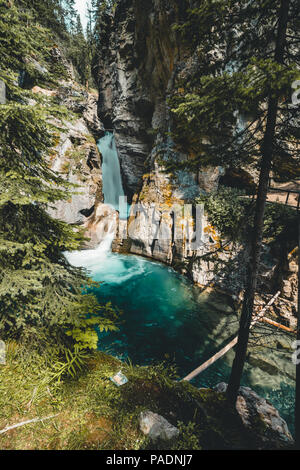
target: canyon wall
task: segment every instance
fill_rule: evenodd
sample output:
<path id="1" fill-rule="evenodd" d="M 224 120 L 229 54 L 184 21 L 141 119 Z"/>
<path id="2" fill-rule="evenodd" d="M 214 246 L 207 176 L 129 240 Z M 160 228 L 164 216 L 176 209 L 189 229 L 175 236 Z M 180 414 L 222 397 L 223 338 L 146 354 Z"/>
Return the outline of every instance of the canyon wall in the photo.
<path id="1" fill-rule="evenodd" d="M 124 233 L 118 233 L 113 248 L 117 251 L 128 251 L 132 253 L 150 257 L 170 264 L 199 284 L 206 284 L 215 278 L 214 263 L 205 260 L 205 255 L 214 250 L 217 236 L 206 220 L 203 212 L 195 221 L 195 211 L 186 217 L 187 234 L 176 238 L 178 219 L 174 216 L 173 207 L 183 207 L 185 203 L 193 201 L 201 192 L 215 189 L 222 174 L 222 168 L 208 169 L 200 174 L 193 174 L 186 171 L 178 171 L 171 175 L 164 172 L 164 160 L 170 159 L 180 162 L 189 158 L 188 153 L 179 152 L 171 138 L 172 120 L 168 104 L 168 96 L 175 89 L 178 77 L 187 79 L 197 65 L 197 57 L 193 55 L 189 47 L 182 44 L 174 27 L 177 22 L 184 20 L 188 6 L 192 6 L 192 2 L 184 1 L 176 3 L 170 0 L 124 0 L 118 3 L 113 13 L 104 15 L 97 61 L 95 69 L 99 93 L 98 114 L 106 129 L 113 129 L 119 154 L 124 188 L 132 207 L 132 216 L 130 220 L 129 238 L 124 239 Z M 200 224 L 202 244 L 196 246 L 193 233 L 196 223 Z M 240 279 L 237 275 L 236 286 L 240 285 Z M 222 255 L 227 259 L 230 254 Z M 236 252 L 233 257 L 238 259 Z"/>
<path id="2" fill-rule="evenodd" d="M 58 101 L 70 111 L 70 118 L 60 122 L 61 132 L 50 162 L 52 168 L 64 176 L 67 181 L 78 185 L 76 192 L 69 200 L 60 202 L 50 210 L 53 216 L 85 228 L 87 238 L 86 248 L 95 248 L 106 235 L 117 214 L 111 207 L 105 204 L 102 189 L 102 158 L 95 143 L 104 133 L 104 129 L 113 130 L 119 155 L 124 189 L 131 205 L 131 213 L 128 225 L 124 220 L 116 224 L 116 235 L 113 244 L 113 251 L 142 255 L 169 264 L 192 281 L 205 286 L 212 284 L 229 292 L 235 298 L 239 300 L 243 287 L 248 248 L 228 244 L 225 250 L 220 250 L 220 238 L 201 210 L 197 213 L 194 202 L 197 195 L 217 189 L 223 168 L 210 168 L 198 174 L 193 174 L 186 171 L 175 171 L 172 175 L 165 172 L 164 163 L 169 160 L 180 162 L 189 158 L 188 152 L 179 151 L 171 137 L 172 119 L 168 105 L 168 97 L 176 89 L 178 79 L 188 80 L 198 66 L 198 59 L 187 46 L 181 45 L 173 26 L 178 20 L 184 20 L 185 2 L 181 2 L 181 10 L 170 0 L 121 0 L 112 14 L 105 14 L 97 62 L 93 67 L 99 92 L 99 98 L 76 83 L 71 65 L 66 63 L 61 52 L 56 51 L 57 59 L 62 61 L 69 70 L 69 79 L 61 83 L 59 89 L 50 92 L 56 94 Z M 260 284 L 262 292 L 272 292 L 277 260 L 272 258 L 266 248 L 261 270 Z M 293 320 L 290 312 L 295 311 L 295 283 L 286 278 L 283 293 L 289 303 L 280 304 L 275 312 L 289 323 Z M 200 234 L 195 235 L 195 229 L 199 230 Z M 48 93 L 40 89 L 35 92 Z"/>

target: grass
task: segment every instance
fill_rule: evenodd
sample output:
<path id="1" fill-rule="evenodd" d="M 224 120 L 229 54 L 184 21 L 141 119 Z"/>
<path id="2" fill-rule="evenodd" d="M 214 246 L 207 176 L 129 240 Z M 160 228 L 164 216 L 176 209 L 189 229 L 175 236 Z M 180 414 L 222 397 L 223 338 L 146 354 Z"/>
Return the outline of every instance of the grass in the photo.
<path id="1" fill-rule="evenodd" d="M 165 364 L 148 367 L 140 367 L 127 363 L 123 363 L 109 355 L 99 352 L 89 355 L 82 370 L 78 371 L 74 378 L 65 376 L 61 382 L 51 380 L 51 372 L 59 359 L 56 352 L 50 350 L 41 355 L 27 350 L 15 343 L 10 343 L 7 348 L 7 361 L 5 366 L 0 366 L 0 430 L 8 426 L 38 417 L 44 417 L 58 413 L 56 417 L 47 421 L 29 424 L 12 430 L 0 435 L 0 450 L 37 450 L 109 450 L 170 449 L 183 450 L 200 449 L 255 448 L 255 439 L 246 432 L 237 413 L 228 408 L 223 395 L 208 389 L 199 390 L 186 382 L 177 382 L 175 370 Z M 160 442 L 153 444 L 139 430 L 139 414 L 145 410 L 150 410 L 160 414 L 180 429 L 180 435 L 175 441 L 166 443 Z M 120 370 L 129 378 L 128 383 L 118 389 L 109 378 Z"/>

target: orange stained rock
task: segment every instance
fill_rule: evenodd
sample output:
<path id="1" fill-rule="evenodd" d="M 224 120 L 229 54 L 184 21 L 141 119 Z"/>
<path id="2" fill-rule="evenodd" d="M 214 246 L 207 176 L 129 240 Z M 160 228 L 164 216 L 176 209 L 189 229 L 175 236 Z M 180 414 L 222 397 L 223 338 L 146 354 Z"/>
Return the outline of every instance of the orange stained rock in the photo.
<path id="1" fill-rule="evenodd" d="M 34 93 L 40 93 L 46 96 L 54 96 L 58 93 L 54 90 L 52 90 L 44 89 L 38 86 L 34 86 L 31 91 Z"/>

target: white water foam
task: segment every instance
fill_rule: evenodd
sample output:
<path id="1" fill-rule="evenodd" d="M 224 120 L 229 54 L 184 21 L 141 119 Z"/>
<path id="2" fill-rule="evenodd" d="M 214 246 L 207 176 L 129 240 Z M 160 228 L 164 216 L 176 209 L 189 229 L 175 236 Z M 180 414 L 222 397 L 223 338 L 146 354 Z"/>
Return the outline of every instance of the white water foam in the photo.
<path id="1" fill-rule="evenodd" d="M 129 256 L 111 253 L 111 249 L 112 243 L 115 236 L 116 221 L 112 220 L 105 236 L 99 245 L 96 249 L 71 252 L 65 253 L 65 255 L 70 264 L 77 267 L 84 267 L 89 271 L 92 278 L 96 281 L 100 281 L 104 283 L 115 284 L 120 284 L 134 277 L 142 275 L 146 269 L 147 260 L 133 256 Z"/>

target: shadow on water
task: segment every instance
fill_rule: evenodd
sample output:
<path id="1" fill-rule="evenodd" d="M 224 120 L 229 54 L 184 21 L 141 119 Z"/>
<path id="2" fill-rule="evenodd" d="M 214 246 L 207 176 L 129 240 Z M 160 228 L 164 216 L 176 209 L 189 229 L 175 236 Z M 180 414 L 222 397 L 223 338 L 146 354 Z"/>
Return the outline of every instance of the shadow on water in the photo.
<path id="1" fill-rule="evenodd" d="M 101 281 L 101 285 L 95 292 L 101 304 L 110 302 L 123 311 L 122 321 L 119 332 L 111 333 L 99 333 L 99 348 L 125 360 L 129 357 L 134 364 L 146 365 L 167 360 L 176 364 L 180 377 L 183 377 L 207 360 L 229 341 L 238 330 L 238 318 L 228 298 L 216 293 L 204 294 L 172 269 L 158 263 L 139 257 L 111 253 L 110 249 L 114 236 L 115 227 L 111 226 L 102 242 L 97 249 L 66 254 L 70 264 L 87 268 L 95 281 Z M 248 350 L 248 358 L 243 377 L 243 385 L 249 386 L 274 404 L 293 431 L 295 368 L 291 360 L 291 344 L 293 340 L 288 334 L 266 327 L 255 327 Z M 119 210 L 118 197 L 124 195 L 121 177 L 119 160 L 113 134 L 108 133 L 97 143 L 103 156 L 103 178 L 105 202 Z M 196 387 L 211 387 L 222 381 L 228 382 L 234 352 L 232 350 L 197 377 L 193 382 Z M 125 206 L 122 216 L 127 219 L 128 206 Z"/>
<path id="2" fill-rule="evenodd" d="M 183 377 L 204 362 L 226 344 L 236 334 L 238 327 L 238 318 L 230 305 L 228 297 L 217 293 L 201 294 L 199 288 L 195 287 L 172 269 L 158 263 L 138 257 L 109 253 L 92 271 L 93 280 L 102 281 L 101 287 L 95 291 L 101 303 L 109 301 L 123 311 L 120 332 L 99 334 L 99 348 L 125 360 L 129 358 L 135 364 L 146 365 L 161 361 L 169 361 L 176 364 L 180 377 Z M 294 384 L 294 367 L 291 361 L 291 343 L 294 339 L 286 334 L 265 326 L 256 328 L 249 348 L 248 359 L 243 380 L 243 385 L 249 386 L 274 404 L 293 430 Z M 198 387 L 211 387 L 222 381 L 228 382 L 234 351 L 229 351 L 225 356 L 197 377 L 192 383 Z"/>

